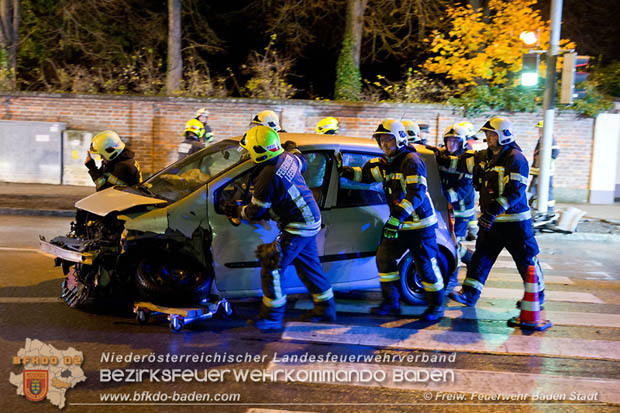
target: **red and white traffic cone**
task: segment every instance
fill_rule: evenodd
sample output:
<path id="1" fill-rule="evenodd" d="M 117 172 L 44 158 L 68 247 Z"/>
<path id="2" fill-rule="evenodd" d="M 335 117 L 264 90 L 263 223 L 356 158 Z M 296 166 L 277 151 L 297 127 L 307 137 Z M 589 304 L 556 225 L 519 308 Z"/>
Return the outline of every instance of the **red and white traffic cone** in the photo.
<path id="1" fill-rule="evenodd" d="M 552 326 L 552 323 L 548 320 L 544 320 L 541 318 L 540 311 L 538 284 L 537 276 L 535 270 L 535 266 L 529 266 L 525 286 L 524 296 L 520 304 L 521 311 L 519 317 L 514 317 L 508 321 L 508 325 L 514 327 L 519 327 L 523 329 L 535 330 L 542 331 Z"/>

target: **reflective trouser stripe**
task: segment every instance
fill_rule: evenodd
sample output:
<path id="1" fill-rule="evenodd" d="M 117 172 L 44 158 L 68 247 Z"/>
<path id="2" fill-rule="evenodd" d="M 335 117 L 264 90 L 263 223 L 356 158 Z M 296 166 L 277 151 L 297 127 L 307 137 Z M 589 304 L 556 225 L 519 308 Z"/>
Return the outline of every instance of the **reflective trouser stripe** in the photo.
<path id="1" fill-rule="evenodd" d="M 463 283 L 464 286 L 469 286 L 476 289 L 476 290 L 481 291 L 483 290 L 484 285 L 478 281 L 474 279 L 470 278 L 466 278 Z"/>
<path id="2" fill-rule="evenodd" d="M 533 302 L 522 300 L 520 304 L 520 308 L 523 310 L 528 311 L 540 311 L 540 306 L 539 302 Z"/>
<path id="3" fill-rule="evenodd" d="M 429 283 L 422 281 L 423 286 L 425 291 L 439 291 L 443 290 L 444 286 L 443 277 L 437 263 L 437 260 L 434 256 L 431 260 L 431 265 L 434 273 L 437 280 L 435 283 Z"/>
<path id="4" fill-rule="evenodd" d="M 329 289 L 321 293 L 317 294 L 312 294 L 313 300 L 315 302 L 327 301 L 333 298 L 333 292 L 332 288 L 329 288 Z"/>
<path id="5" fill-rule="evenodd" d="M 278 307 L 284 306 L 286 303 L 287 298 L 285 294 L 284 296 L 281 297 L 276 299 L 271 299 L 265 296 L 264 295 L 262 300 L 264 305 L 267 307 L 273 308 Z"/>
<path id="6" fill-rule="evenodd" d="M 273 279 L 272 284 L 274 289 L 274 293 L 275 299 L 277 299 L 283 296 L 281 287 L 279 271 L 277 269 L 272 271 L 272 275 Z"/>
<path id="7" fill-rule="evenodd" d="M 498 222 L 514 222 L 523 221 L 529 219 L 531 219 L 531 213 L 529 210 L 527 211 L 515 214 L 501 214 L 496 217 L 495 221 Z"/>
<path id="8" fill-rule="evenodd" d="M 387 282 L 396 281 L 400 279 L 400 276 L 398 272 L 390 272 L 388 273 L 379 273 L 380 281 L 383 282 Z"/>

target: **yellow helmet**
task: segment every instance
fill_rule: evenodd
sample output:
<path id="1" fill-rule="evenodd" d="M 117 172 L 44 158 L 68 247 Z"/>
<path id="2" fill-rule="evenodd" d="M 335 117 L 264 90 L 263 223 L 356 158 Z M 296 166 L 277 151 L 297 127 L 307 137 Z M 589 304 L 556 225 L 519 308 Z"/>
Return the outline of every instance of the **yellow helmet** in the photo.
<path id="1" fill-rule="evenodd" d="M 202 138 L 205 132 L 204 125 L 199 120 L 195 119 L 191 119 L 186 123 L 184 133 L 187 137 L 188 132 L 190 132 L 197 136 L 198 138 Z"/>
<path id="2" fill-rule="evenodd" d="M 403 125 L 407 134 L 407 138 L 409 143 L 419 143 L 421 140 L 420 133 L 420 129 L 417 123 L 411 120 L 407 119 L 403 119 L 402 122 Z"/>
<path id="3" fill-rule="evenodd" d="M 251 158 L 254 163 L 261 163 L 269 160 L 281 154 L 284 150 L 281 145 L 279 136 L 276 131 L 269 127 L 261 125 L 252 128 L 245 133 L 240 141 L 240 145 L 249 152 Z"/>
<path id="4" fill-rule="evenodd" d="M 486 122 L 481 129 L 482 132 L 486 130 L 494 132 L 498 135 L 500 145 L 506 145 L 511 143 L 515 141 L 515 137 L 512 129 L 512 125 L 509 119 L 501 117 L 493 117 Z"/>
<path id="5" fill-rule="evenodd" d="M 543 128 L 544 126 L 544 121 L 542 120 L 540 121 L 536 124 L 537 129 L 538 128 Z"/>
<path id="6" fill-rule="evenodd" d="M 268 110 L 264 110 L 266 111 L 262 111 L 255 115 L 250 124 L 250 126 L 263 125 L 271 128 L 277 132 L 281 132 L 278 115 L 274 111 Z"/>
<path id="7" fill-rule="evenodd" d="M 99 155 L 107 161 L 111 161 L 117 157 L 125 149 L 125 144 L 116 132 L 109 130 L 103 131 L 94 136 L 91 142 L 90 151 L 92 154 Z"/>
<path id="8" fill-rule="evenodd" d="M 326 117 L 317 123 L 315 130 L 317 134 L 335 134 L 338 132 L 339 128 L 338 120 L 333 117 Z"/>
<path id="9" fill-rule="evenodd" d="M 456 126 L 464 127 L 466 131 L 466 139 L 477 139 L 476 136 L 476 132 L 474 127 L 472 123 L 467 121 L 461 121 L 463 122 L 456 123 Z"/>
<path id="10" fill-rule="evenodd" d="M 196 112 L 195 117 L 197 118 L 201 116 L 205 116 L 207 117 L 209 116 L 209 112 L 207 108 L 201 108 Z"/>

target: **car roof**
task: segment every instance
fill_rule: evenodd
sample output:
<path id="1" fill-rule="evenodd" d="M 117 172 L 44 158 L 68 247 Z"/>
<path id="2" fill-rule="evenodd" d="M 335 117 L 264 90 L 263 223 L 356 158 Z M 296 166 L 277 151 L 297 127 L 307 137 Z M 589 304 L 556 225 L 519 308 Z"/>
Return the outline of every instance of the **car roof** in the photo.
<path id="1" fill-rule="evenodd" d="M 333 149 L 370 152 L 379 154 L 383 153 L 373 138 L 368 138 L 352 137 L 340 135 L 324 135 L 312 133 L 288 133 L 282 132 L 278 134 L 282 143 L 291 140 L 295 142 L 299 148 L 303 150 L 320 149 Z M 422 145 L 416 145 L 416 151 L 424 153 L 432 153 L 427 149 Z M 239 141 L 241 136 L 230 138 Z"/>

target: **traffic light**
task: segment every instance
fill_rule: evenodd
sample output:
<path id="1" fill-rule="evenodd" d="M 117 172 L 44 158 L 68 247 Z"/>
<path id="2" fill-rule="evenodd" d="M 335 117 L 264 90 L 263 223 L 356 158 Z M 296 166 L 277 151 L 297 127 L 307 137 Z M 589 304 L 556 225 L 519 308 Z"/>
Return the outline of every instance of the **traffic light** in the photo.
<path id="1" fill-rule="evenodd" d="M 524 54 L 522 61 L 521 84 L 523 86 L 536 86 L 538 83 L 538 76 L 539 54 Z"/>
<path id="2" fill-rule="evenodd" d="M 589 56 L 578 56 L 577 53 L 567 53 L 563 55 L 564 59 L 562 74 L 562 84 L 560 96 L 560 104 L 571 104 L 574 98 L 583 98 L 585 94 L 585 89 L 574 87 L 581 82 L 587 80 L 588 74 L 585 70 L 590 58 Z"/>

